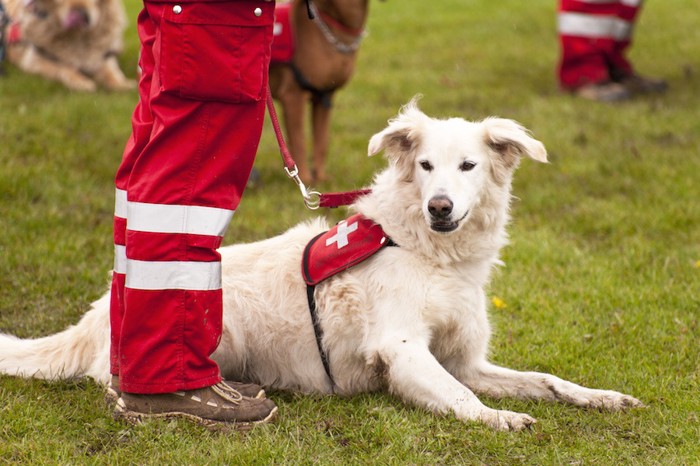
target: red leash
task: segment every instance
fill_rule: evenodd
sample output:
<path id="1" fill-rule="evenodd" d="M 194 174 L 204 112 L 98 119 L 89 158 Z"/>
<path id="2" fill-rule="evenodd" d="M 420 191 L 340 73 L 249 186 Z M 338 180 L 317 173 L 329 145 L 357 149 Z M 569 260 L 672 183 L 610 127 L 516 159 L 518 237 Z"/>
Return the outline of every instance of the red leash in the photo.
<path id="1" fill-rule="evenodd" d="M 270 89 L 268 88 L 266 99 L 267 107 L 281 153 L 287 175 L 296 183 L 300 190 L 307 208 L 314 210 L 320 207 L 333 208 L 351 204 L 358 198 L 363 195 L 370 193 L 371 189 L 365 189 L 346 192 L 342 192 L 322 194 L 318 191 L 308 190 L 298 175 L 298 169 L 288 149 L 281 130 Z"/>

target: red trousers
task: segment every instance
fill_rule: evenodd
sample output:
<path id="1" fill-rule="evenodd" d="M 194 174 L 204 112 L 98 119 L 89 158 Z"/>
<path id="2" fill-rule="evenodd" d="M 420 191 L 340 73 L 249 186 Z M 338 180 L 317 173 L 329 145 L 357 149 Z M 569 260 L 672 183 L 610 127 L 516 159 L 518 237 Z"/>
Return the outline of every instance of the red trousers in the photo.
<path id="1" fill-rule="evenodd" d="M 219 247 L 226 228 L 239 203 L 252 168 L 263 125 L 274 8 L 274 1 L 249 0 L 217 2 L 146 3 L 138 19 L 138 31 L 141 42 L 139 100 L 132 117 L 132 132 L 116 176 L 116 197 L 114 227 L 115 261 L 111 293 L 111 373 L 120 376 L 121 390 L 133 393 L 161 393 L 199 388 L 220 382 L 219 367 L 210 357 L 217 347 L 222 333 L 222 295 Z"/>
<path id="2" fill-rule="evenodd" d="M 620 79 L 633 73 L 633 69 L 625 54 L 630 45 L 634 24 L 643 0 L 560 0 L 557 20 L 561 51 L 561 55 L 558 70 L 558 76 L 561 87 L 565 89 L 574 89 L 586 84 Z"/>

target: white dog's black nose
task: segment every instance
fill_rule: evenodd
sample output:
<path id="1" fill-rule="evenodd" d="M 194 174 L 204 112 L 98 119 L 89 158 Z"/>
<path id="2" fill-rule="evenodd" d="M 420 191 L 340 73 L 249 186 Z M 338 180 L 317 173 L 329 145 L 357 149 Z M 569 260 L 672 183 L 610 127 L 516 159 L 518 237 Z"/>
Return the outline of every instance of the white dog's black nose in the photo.
<path id="1" fill-rule="evenodd" d="M 452 212 L 454 203 L 445 195 L 439 195 L 430 199 L 428 206 L 428 210 L 432 217 L 438 219 L 444 219 L 449 218 Z"/>

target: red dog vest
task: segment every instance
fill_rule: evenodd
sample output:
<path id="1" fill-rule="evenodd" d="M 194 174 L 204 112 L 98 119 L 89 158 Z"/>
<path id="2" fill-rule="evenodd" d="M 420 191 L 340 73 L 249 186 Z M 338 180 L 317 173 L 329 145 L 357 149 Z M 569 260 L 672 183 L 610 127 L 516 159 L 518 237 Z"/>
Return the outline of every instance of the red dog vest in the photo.
<path id="1" fill-rule="evenodd" d="M 290 18 L 291 2 L 289 3 L 280 3 L 275 6 L 275 15 L 273 33 L 273 37 L 271 63 L 291 63 L 294 51 L 294 41 L 290 24 Z"/>
<path id="2" fill-rule="evenodd" d="M 307 245 L 304 252 L 302 264 L 302 274 L 307 285 L 315 285 L 328 278 L 357 264 L 370 257 L 384 247 L 393 243 L 378 224 L 360 214 L 356 214 L 340 222 L 336 226 L 312 239 Z"/>

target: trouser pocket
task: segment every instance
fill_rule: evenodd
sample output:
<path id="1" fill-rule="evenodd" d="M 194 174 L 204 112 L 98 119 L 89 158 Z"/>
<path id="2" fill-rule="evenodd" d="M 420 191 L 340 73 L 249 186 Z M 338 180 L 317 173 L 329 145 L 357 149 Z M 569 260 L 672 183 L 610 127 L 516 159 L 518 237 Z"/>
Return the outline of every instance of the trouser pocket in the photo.
<path id="1" fill-rule="evenodd" d="M 175 93 L 184 98 L 235 103 L 257 102 L 263 99 L 266 92 L 274 9 L 274 2 L 258 1 L 234 1 L 174 4 L 165 8 L 161 24 L 159 72 L 163 91 Z"/>

